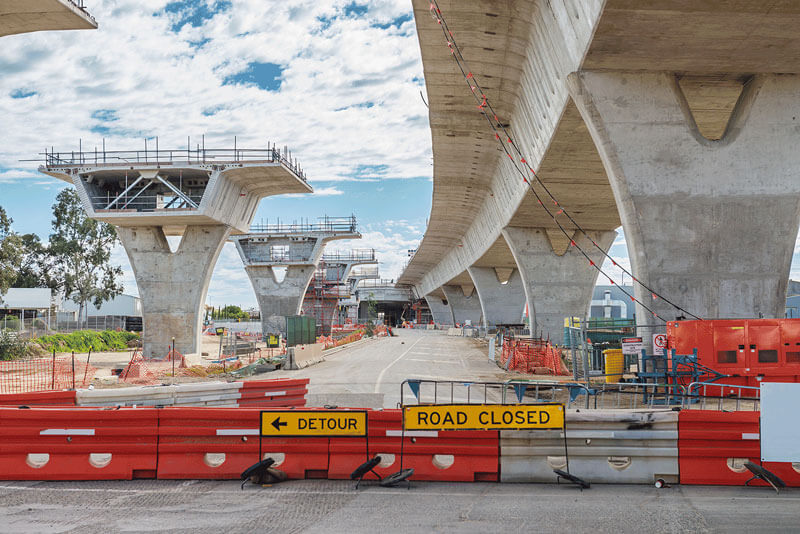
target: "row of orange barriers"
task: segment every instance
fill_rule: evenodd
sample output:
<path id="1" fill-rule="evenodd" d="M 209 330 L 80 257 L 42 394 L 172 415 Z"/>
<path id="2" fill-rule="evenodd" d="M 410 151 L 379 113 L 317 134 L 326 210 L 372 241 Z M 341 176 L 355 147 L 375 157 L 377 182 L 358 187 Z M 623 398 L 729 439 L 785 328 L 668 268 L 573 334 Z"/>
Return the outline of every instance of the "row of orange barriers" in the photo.
<path id="1" fill-rule="evenodd" d="M 242 471 L 258 461 L 260 410 L 236 408 L 123 408 L 119 410 L 34 408 L 26 410 L 0 407 L 0 480 L 99 480 L 149 478 L 170 479 L 238 479 Z M 383 461 L 375 470 L 383 476 L 399 470 L 401 446 L 403 450 L 403 467 L 415 469 L 415 480 L 464 481 L 499 481 L 499 436 L 497 431 L 405 432 L 405 441 L 401 443 L 401 410 L 368 411 L 369 438 L 263 438 L 261 442 L 262 457 L 272 457 L 289 478 L 319 478 L 344 479 L 369 456 L 380 455 Z"/>
<path id="2" fill-rule="evenodd" d="M 563 365 L 559 351 L 546 340 L 522 338 L 518 339 L 504 339 L 500 360 L 501 365 L 510 370 L 532 374 L 557 375 L 569 375 L 568 369 Z"/>

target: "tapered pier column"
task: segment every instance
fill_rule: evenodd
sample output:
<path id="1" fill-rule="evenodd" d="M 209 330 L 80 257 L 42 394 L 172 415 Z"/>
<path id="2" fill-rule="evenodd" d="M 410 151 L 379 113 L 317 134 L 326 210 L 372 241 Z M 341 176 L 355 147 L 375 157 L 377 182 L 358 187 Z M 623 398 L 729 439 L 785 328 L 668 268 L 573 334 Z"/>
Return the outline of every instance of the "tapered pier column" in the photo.
<path id="1" fill-rule="evenodd" d="M 176 350 L 184 354 L 200 352 L 200 338 L 202 331 L 202 312 L 212 272 L 224 244 L 231 230 L 224 225 L 187 226 L 178 249 L 172 253 L 162 228 L 155 226 L 131 227 L 118 227 L 117 231 L 128 256 L 136 278 L 143 309 L 143 357 L 164 357 L 169 351 L 174 337 Z"/>
<path id="2" fill-rule="evenodd" d="M 575 247 L 570 246 L 569 241 L 555 231 L 536 228 L 506 227 L 502 233 L 511 250 L 520 272 L 531 318 L 531 334 L 557 341 L 563 339 L 563 325 L 565 317 L 577 316 L 582 318 L 587 316 L 598 272 Z M 584 235 L 576 233 L 572 238 L 580 248 L 587 252 L 596 265 L 602 265 L 603 256 Z M 616 235 L 615 231 L 588 232 L 604 252 L 609 249 Z"/>
<path id="3" fill-rule="evenodd" d="M 454 324 L 463 325 L 468 319 L 473 326 L 480 326 L 482 317 L 480 298 L 477 292 L 473 290 L 469 295 L 465 294 L 463 286 L 446 285 L 441 288 L 447 298 L 448 304 L 452 312 Z"/>
<path id="4" fill-rule="evenodd" d="M 513 325 L 522 324 L 522 317 L 526 301 L 522 279 L 518 270 L 513 270 L 506 283 L 501 283 L 494 268 L 488 267 L 478 267 L 472 266 L 468 271 L 474 283 L 482 309 L 483 325 L 488 328 L 500 325 Z"/>
<path id="5" fill-rule="evenodd" d="M 449 304 L 440 297 L 434 294 L 428 294 L 425 298 L 431 312 L 434 323 L 442 325 L 453 325 L 454 323 L 453 314 Z"/>
<path id="6" fill-rule="evenodd" d="M 800 218 L 800 77 L 796 75 L 760 75 L 732 78 L 742 83 L 738 98 L 730 99 L 731 78 L 720 81 L 676 76 L 670 73 L 587 72 L 571 74 L 568 81 L 571 93 L 593 137 L 614 190 L 635 276 L 660 294 L 701 318 L 783 317 L 789 270 Z M 668 321 L 682 313 L 637 285 L 636 297 Z M 657 322 L 652 315 L 637 305 L 637 322 Z M 723 115 L 712 110 L 722 108 L 727 94 L 731 105 Z"/>

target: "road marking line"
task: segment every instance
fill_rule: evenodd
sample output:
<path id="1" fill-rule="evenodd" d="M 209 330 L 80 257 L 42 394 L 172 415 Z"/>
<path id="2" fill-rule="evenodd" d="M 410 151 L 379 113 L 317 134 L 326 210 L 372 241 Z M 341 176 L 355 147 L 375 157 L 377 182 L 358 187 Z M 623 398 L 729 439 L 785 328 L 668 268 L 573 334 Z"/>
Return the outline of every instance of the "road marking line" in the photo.
<path id="1" fill-rule="evenodd" d="M 384 368 L 378 376 L 374 389 L 374 393 L 379 393 L 380 385 L 386 372 L 390 368 L 412 350 L 415 345 L 425 338 L 421 337 L 416 341 L 404 352 L 397 358 Z"/>

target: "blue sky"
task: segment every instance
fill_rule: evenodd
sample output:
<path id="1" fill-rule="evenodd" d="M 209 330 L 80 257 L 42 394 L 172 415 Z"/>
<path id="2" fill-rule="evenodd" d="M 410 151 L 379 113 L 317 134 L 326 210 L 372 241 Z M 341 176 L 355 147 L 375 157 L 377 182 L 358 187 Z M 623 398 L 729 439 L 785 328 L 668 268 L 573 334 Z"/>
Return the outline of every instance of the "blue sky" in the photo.
<path id="1" fill-rule="evenodd" d="M 3 37 L 0 52 L 0 116 L 3 122 L 0 149 L 0 203 L 13 217 L 15 231 L 49 234 L 53 198 L 66 184 L 37 173 L 35 163 L 24 162 L 51 146 L 59 150 L 91 149 L 105 141 L 108 149 L 135 149 L 158 136 L 160 147 L 185 147 L 187 135 L 197 142 L 203 134 L 207 148 L 231 148 L 235 135 L 239 147 L 262 147 L 269 141 L 288 146 L 308 174 L 316 194 L 264 198 L 254 220 L 284 221 L 356 214 L 364 237 L 358 242 L 335 242 L 333 248 L 376 248 L 383 277 L 396 279 L 407 259 L 407 250 L 416 247 L 425 229 L 431 203 L 432 159 L 427 111 L 419 92 L 426 93 L 410 0 L 306 0 L 302 1 L 222 0 L 86 0 L 101 29 L 95 31 L 38 33 Z M 255 296 L 234 247 L 226 244 L 213 275 L 207 302 L 255 306 Z M 113 260 L 123 267 L 126 293 L 138 293 L 124 250 L 116 248 Z M 621 233 L 610 251 L 621 265 L 629 265 L 624 237 Z M 800 245 L 796 246 L 792 275 L 800 279 Z"/>

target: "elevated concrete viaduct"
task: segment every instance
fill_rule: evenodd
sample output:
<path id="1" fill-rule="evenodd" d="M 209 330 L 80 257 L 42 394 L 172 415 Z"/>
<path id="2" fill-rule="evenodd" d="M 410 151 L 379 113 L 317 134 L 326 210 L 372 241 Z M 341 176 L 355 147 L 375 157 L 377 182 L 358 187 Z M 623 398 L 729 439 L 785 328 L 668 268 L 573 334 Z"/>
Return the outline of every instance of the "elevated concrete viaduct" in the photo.
<path id="1" fill-rule="evenodd" d="M 540 207 L 512 161 L 505 156 L 485 118 L 481 115 L 426 0 L 413 0 L 427 88 L 434 158 L 434 191 L 428 229 L 398 283 L 414 286 L 418 295 L 431 295 L 471 274 L 482 280 L 481 268 L 518 269 L 536 331 L 558 337 L 565 316 L 586 314 L 597 272 L 569 243 L 577 242 L 599 266 L 620 224 L 626 232 L 634 277 L 685 309 L 703 317 L 781 316 L 792 251 L 800 222 L 800 181 L 797 158 L 800 55 L 800 6 L 792 2 L 640 0 L 534 0 L 505 2 L 441 1 L 437 3 L 474 76 L 531 167 L 560 204 L 557 208 L 540 185 L 536 188 L 566 232 Z M 635 297 L 667 320 L 683 313 L 639 286 Z M 508 308 L 493 308 L 502 290 L 484 307 L 485 325 L 498 324 Z M 561 213 L 563 207 L 596 243 L 597 247 Z M 658 321 L 638 304 L 640 323 Z"/>
<path id="2" fill-rule="evenodd" d="M 322 217 L 317 224 L 308 224 L 253 226 L 251 233 L 234 236 L 230 239 L 235 243 L 253 287 L 259 304 L 263 334 L 286 334 L 285 316 L 298 315 L 301 310 L 305 293 L 322 256 L 325 245 L 332 240 L 357 239 L 362 235 L 356 231 L 355 216 L 347 218 Z M 281 267 L 286 269 L 284 278 L 280 278 L 275 270 Z"/>
<path id="3" fill-rule="evenodd" d="M 97 29 L 97 23 L 85 8 L 79 7 L 78 3 L 71 0 L 16 0 L 18 1 L 0 1 L 0 37 L 4 36 L 38 31 L 57 30 Z"/>
<path id="4" fill-rule="evenodd" d="M 176 349 L 183 354 L 199 352 L 202 311 L 212 272 L 220 251 L 231 233 L 247 232 L 259 202 L 263 197 L 287 193 L 306 193 L 312 190 L 301 171 L 276 149 L 246 150 L 77 153 L 48 153 L 41 172 L 74 184 L 89 217 L 114 225 L 131 262 L 143 306 L 143 353 L 144 357 L 165 356 L 174 339 Z M 181 242 L 173 253 L 166 236 L 182 236 Z"/>

